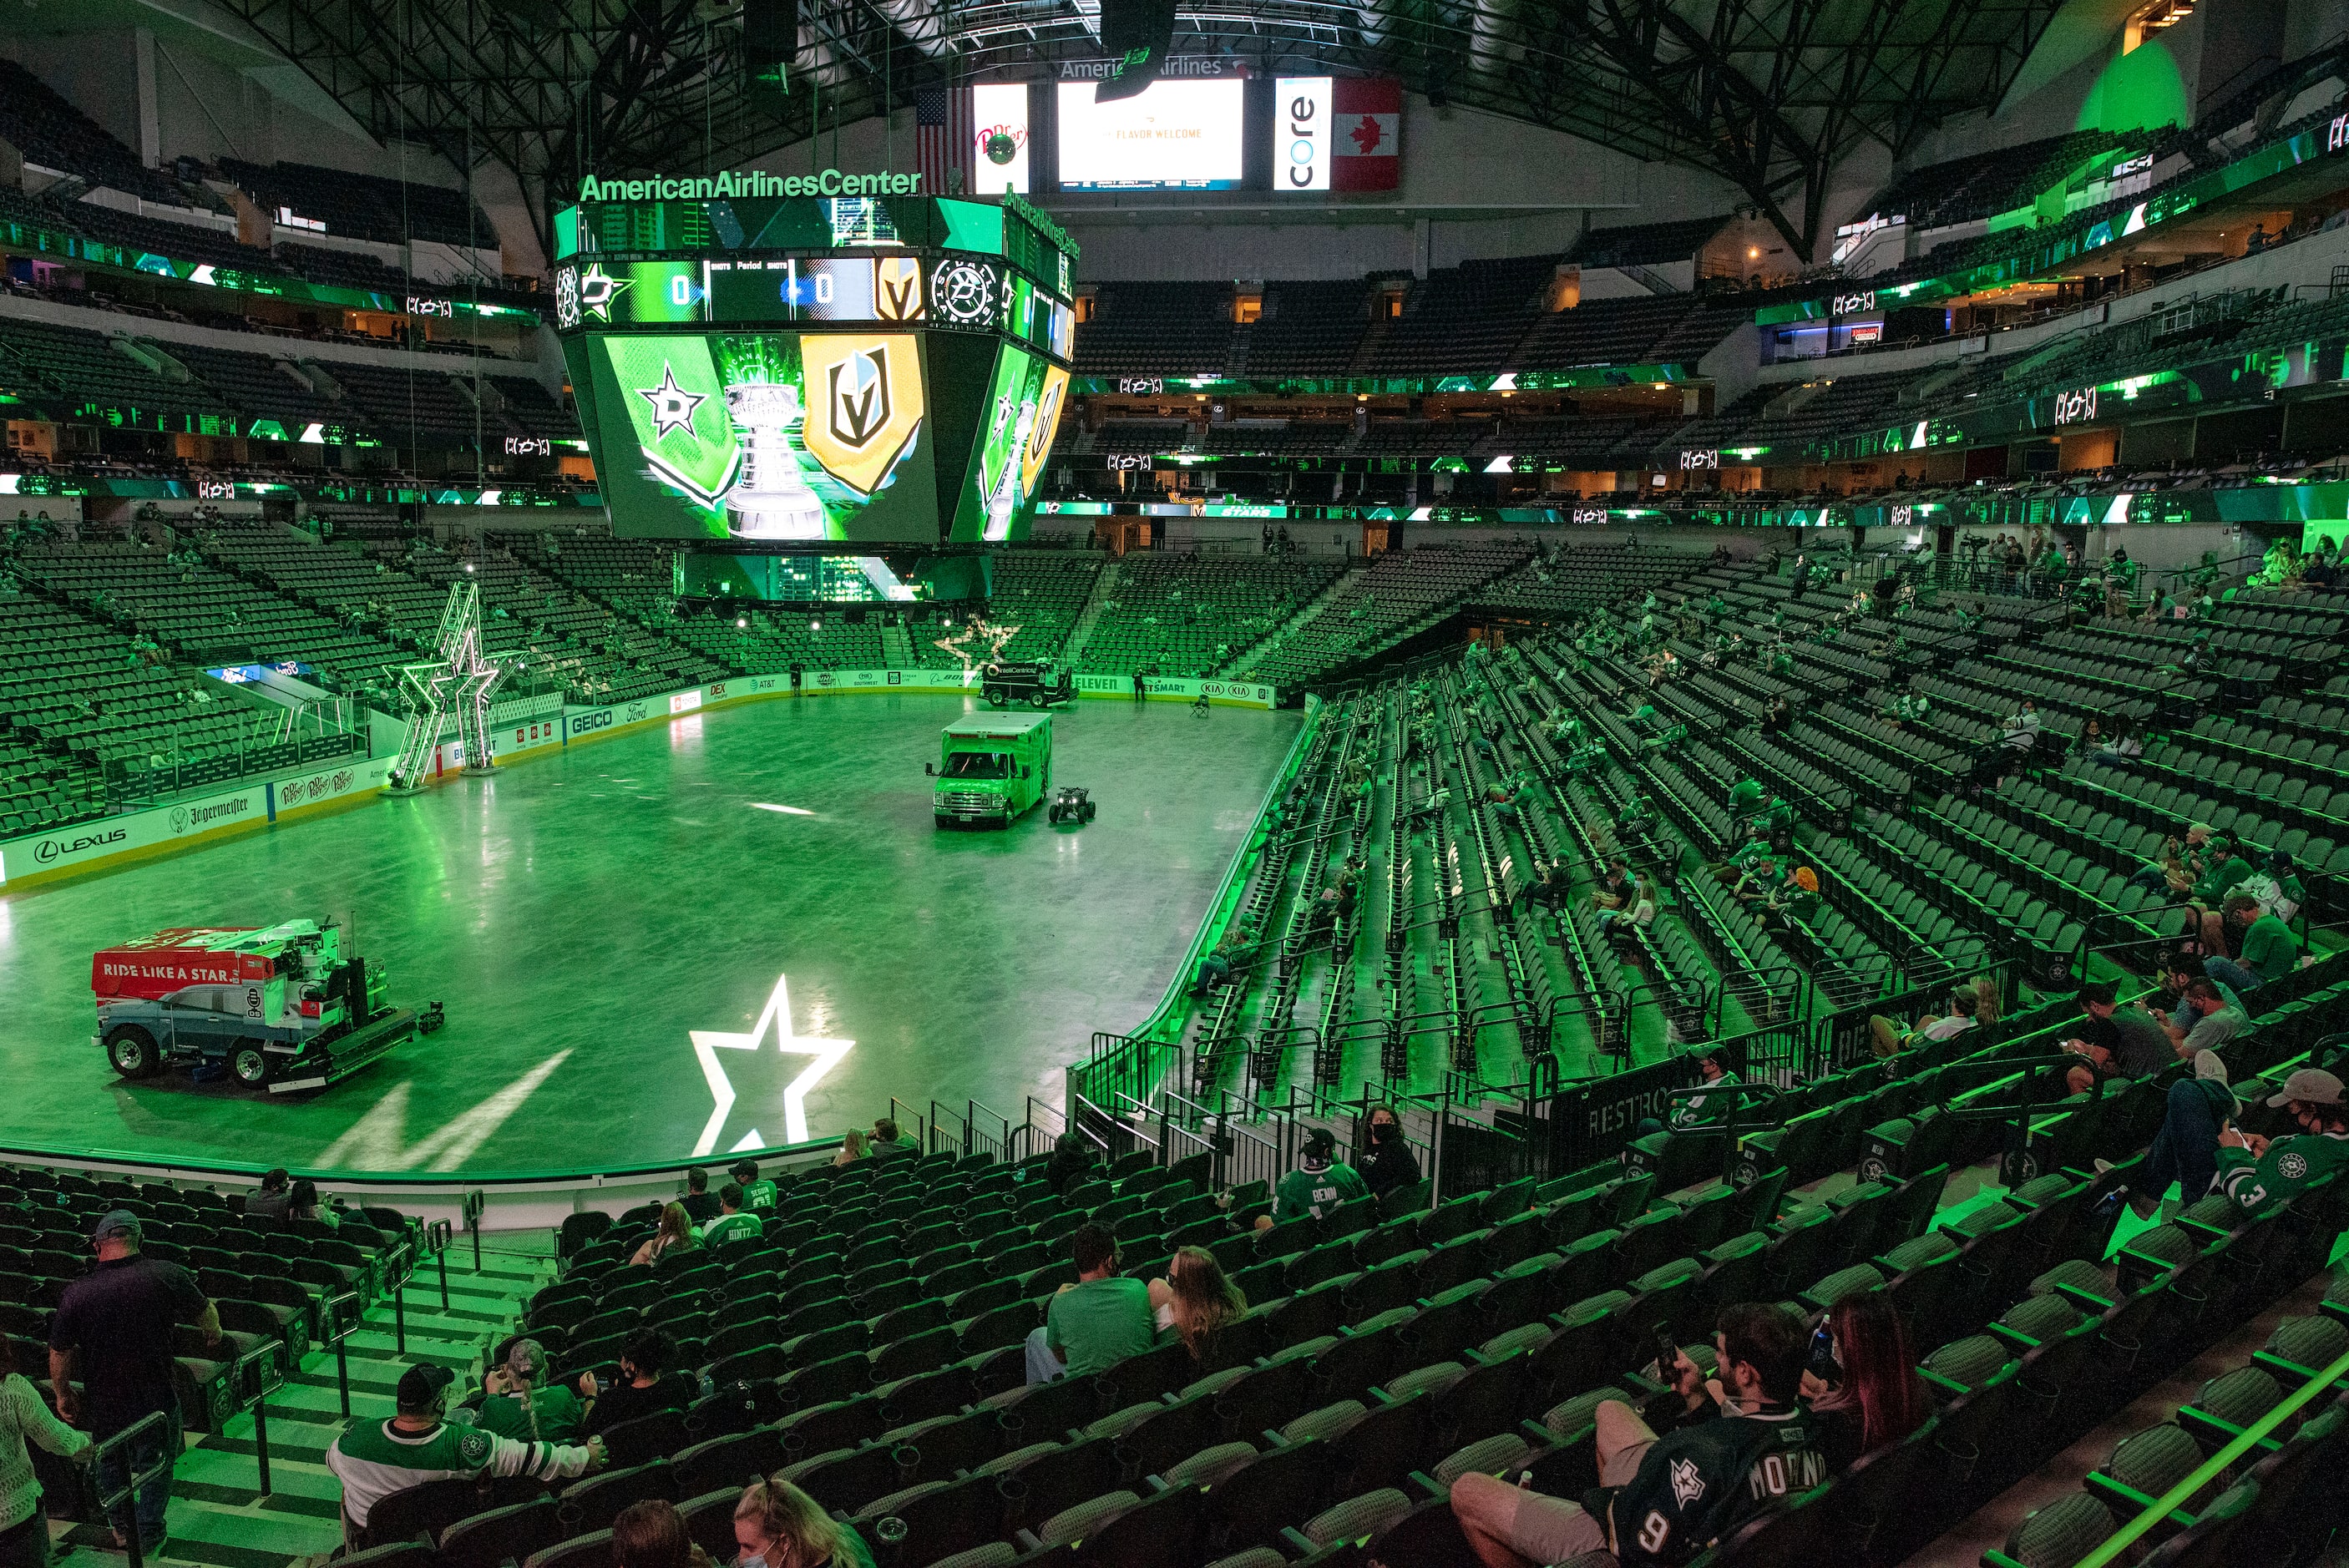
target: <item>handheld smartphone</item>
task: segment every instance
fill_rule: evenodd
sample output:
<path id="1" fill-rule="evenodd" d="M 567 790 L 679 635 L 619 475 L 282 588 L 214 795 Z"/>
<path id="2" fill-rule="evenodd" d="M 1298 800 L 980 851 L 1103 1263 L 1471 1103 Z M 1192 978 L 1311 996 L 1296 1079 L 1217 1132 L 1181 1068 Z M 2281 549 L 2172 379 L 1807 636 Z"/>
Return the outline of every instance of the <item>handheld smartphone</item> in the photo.
<path id="1" fill-rule="evenodd" d="M 1672 1377 L 1682 1352 L 1668 1325 L 1660 1322 L 1651 1330 L 1657 1352 L 1659 1375 L 1669 1381 Z"/>
<path id="2" fill-rule="evenodd" d="M 1835 1357 L 1832 1332 L 1828 1325 L 1823 1320 L 1814 1333 L 1808 1357 L 1807 1370 L 1824 1382 L 1834 1384 L 1840 1383 L 1840 1368 Z"/>

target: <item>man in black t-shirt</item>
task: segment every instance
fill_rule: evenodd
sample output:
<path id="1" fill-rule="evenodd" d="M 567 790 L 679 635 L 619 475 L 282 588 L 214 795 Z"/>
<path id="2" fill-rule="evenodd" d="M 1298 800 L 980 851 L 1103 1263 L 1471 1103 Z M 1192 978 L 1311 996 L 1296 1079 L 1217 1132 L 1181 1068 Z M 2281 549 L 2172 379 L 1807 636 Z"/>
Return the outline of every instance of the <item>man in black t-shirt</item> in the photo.
<path id="1" fill-rule="evenodd" d="M 720 1212 L 719 1198 L 709 1191 L 709 1177 L 707 1170 L 698 1167 L 688 1170 L 687 1176 L 688 1193 L 679 1201 L 697 1227 L 718 1216 Z"/>
<path id="2" fill-rule="evenodd" d="M 615 1381 L 602 1381 L 592 1372 L 581 1374 L 578 1393 L 591 1401 L 579 1429 L 582 1439 L 607 1432 L 614 1426 L 664 1410 L 682 1409 L 694 1385 L 689 1377 L 664 1377 L 662 1373 L 678 1350 L 673 1337 L 657 1327 L 645 1326 L 629 1335 L 619 1356 L 621 1377 Z"/>
<path id="3" fill-rule="evenodd" d="M 1562 1562 L 1585 1553 L 1612 1550 L 1623 1568 L 1679 1568 L 1760 1514 L 1790 1502 L 1826 1481 L 1828 1468 L 1808 1413 L 1796 1398 L 1807 1345 L 1802 1322 L 1784 1306 L 1749 1302 L 1723 1309 L 1716 1336 L 1721 1385 L 1710 1390 L 1699 1368 L 1682 1354 L 1671 1370 L 1691 1415 L 1686 1423 L 1659 1439 L 1627 1404 L 1607 1400 L 1596 1413 L 1600 1485 L 1578 1504 L 1521 1489 L 1480 1472 L 1462 1477 L 1450 1490 L 1453 1511 L 1473 1551 L 1486 1568 L 1515 1568 Z"/>
<path id="4" fill-rule="evenodd" d="M 119 1545 L 127 1548 L 129 1532 L 136 1527 L 144 1553 L 154 1554 L 164 1542 L 166 1506 L 171 1489 L 170 1463 L 181 1448 L 181 1430 L 173 1379 L 174 1324 L 198 1326 L 208 1346 L 217 1347 L 222 1337 L 216 1308 L 185 1268 L 140 1254 L 140 1222 L 126 1210 L 106 1213 L 92 1232 L 98 1264 L 94 1272 L 68 1286 L 51 1321 L 49 1373 L 59 1415 L 71 1424 L 86 1424 L 100 1443 L 159 1411 L 168 1419 L 97 1462 L 98 1480 L 102 1492 L 123 1488 L 132 1473 L 163 1463 L 163 1472 L 137 1493 L 135 1510 L 128 1500 L 109 1512 Z M 78 1372 L 84 1385 L 78 1398 L 72 1382 Z"/>

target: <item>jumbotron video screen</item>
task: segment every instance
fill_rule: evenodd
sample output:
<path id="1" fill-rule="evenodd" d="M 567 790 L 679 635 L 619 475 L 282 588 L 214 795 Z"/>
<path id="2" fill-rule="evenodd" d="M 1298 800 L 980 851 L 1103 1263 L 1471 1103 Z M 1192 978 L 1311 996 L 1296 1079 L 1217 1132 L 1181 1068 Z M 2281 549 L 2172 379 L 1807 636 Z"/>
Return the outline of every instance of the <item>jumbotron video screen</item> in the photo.
<path id="1" fill-rule="evenodd" d="M 616 536 L 754 542 L 930 545 L 1023 537 L 1066 397 L 1074 322 L 1070 279 L 1074 249 L 1030 208 L 923 198 L 802 197 L 583 202 L 558 227 L 557 320 L 602 490 Z M 638 182 L 698 189 L 709 181 Z"/>

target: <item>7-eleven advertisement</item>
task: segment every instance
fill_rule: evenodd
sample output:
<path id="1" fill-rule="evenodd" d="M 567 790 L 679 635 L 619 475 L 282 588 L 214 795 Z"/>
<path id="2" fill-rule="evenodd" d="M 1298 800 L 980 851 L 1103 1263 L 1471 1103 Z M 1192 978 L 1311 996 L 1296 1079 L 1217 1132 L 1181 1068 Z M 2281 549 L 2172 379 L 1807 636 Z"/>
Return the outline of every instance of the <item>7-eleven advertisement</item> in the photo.
<path id="1" fill-rule="evenodd" d="M 1337 78 L 1332 84 L 1331 191 L 1394 191 L 1400 183 L 1400 137 L 1402 100 L 1402 84 L 1393 78 Z"/>

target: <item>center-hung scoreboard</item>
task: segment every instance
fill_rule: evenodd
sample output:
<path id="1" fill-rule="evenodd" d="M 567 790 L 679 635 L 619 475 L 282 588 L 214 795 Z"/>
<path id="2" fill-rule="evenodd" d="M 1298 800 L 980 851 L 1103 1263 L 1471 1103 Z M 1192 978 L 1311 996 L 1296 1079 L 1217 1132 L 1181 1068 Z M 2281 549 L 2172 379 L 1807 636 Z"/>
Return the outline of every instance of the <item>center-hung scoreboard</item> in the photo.
<path id="1" fill-rule="evenodd" d="M 555 319 L 601 488 L 616 535 L 737 542 L 758 547 L 979 544 L 1024 535 L 1066 398 L 1074 325 L 1073 244 L 1048 218 L 1015 195 L 984 202 L 916 195 L 729 194 L 736 181 L 726 177 L 597 182 L 556 218 Z M 826 174 L 792 181 L 792 190 L 906 191 L 916 176 Z M 767 191 L 781 181 L 744 176 L 738 189 Z"/>

